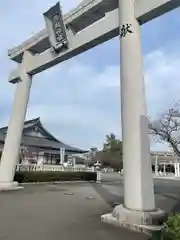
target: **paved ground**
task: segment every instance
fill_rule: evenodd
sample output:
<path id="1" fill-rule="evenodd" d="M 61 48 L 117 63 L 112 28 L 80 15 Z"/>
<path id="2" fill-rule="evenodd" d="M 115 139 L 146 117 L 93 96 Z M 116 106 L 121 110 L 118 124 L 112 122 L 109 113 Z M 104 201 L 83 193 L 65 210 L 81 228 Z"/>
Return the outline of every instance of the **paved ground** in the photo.
<path id="1" fill-rule="evenodd" d="M 0 240 L 60 240 L 58 239 L 67 240 L 101 240 L 99 239 L 108 240 L 110 239 L 115 240 L 123 239 L 130 240 L 144 240 L 148 239 L 144 235 L 104 224 L 100 220 L 100 216 L 105 213 L 111 212 L 114 205 L 123 202 L 123 181 L 118 174 L 103 174 L 103 184 L 90 184 L 86 183 L 76 184 L 61 184 L 31 185 L 25 186 L 25 189 L 14 192 L 6 192 L 0 193 Z M 157 205 L 168 211 L 178 211 L 180 208 L 180 181 L 165 181 L 159 180 L 155 182 L 155 188 Z"/>
<path id="2" fill-rule="evenodd" d="M 164 210 L 169 213 L 174 212 L 180 212 L 180 180 L 172 180 L 158 179 L 154 179 L 155 192 L 156 202 L 156 206 Z M 103 192 L 101 189 L 101 195 L 103 194 L 107 196 L 108 194 L 107 200 L 112 206 L 113 202 L 122 203 L 123 201 L 123 195 L 124 191 L 123 186 L 123 178 L 117 173 L 109 173 L 107 174 L 102 174 L 102 178 L 103 182 L 102 186 Z"/>
<path id="3" fill-rule="evenodd" d="M 48 184 L 46 185 L 27 185 L 24 190 L 20 190 L 15 192 L 8 192 L 0 193 L 0 240 L 69 240 L 110 240 L 108 239 L 117 240 L 121 239 L 132 240 L 136 239 L 141 240 L 146 239 L 145 237 L 138 233 L 131 232 L 127 230 L 118 228 L 104 224 L 100 220 L 100 216 L 105 213 L 110 212 L 113 208 L 95 191 L 97 184 L 53 184 Z M 90 196 L 90 200 L 86 198 Z M 98 189 L 101 188 L 99 184 Z"/>

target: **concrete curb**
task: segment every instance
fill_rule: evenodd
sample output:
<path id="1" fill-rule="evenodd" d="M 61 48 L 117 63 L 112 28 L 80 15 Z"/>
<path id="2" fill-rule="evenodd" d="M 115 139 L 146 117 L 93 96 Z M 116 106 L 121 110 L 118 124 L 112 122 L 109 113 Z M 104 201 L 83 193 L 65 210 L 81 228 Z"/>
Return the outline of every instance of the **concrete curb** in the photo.
<path id="1" fill-rule="evenodd" d="M 85 183 L 97 183 L 94 181 L 59 181 L 57 182 L 32 182 L 24 183 L 20 183 L 20 185 L 37 185 L 52 184 L 78 184 L 82 183 L 80 184 Z"/>
<path id="2" fill-rule="evenodd" d="M 153 177 L 154 179 L 163 180 L 172 180 L 179 181 L 180 179 L 180 177 Z"/>

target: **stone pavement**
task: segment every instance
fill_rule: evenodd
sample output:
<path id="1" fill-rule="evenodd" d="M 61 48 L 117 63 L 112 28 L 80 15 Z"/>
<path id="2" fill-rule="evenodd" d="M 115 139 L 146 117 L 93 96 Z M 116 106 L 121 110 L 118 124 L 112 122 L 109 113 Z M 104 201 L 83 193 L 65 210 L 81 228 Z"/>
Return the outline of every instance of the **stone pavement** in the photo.
<path id="1" fill-rule="evenodd" d="M 154 189 L 155 193 L 156 207 L 164 210 L 168 213 L 173 213 L 180 212 L 180 182 L 176 179 L 174 180 L 165 178 L 161 178 L 159 179 L 154 179 Z M 104 198 L 106 202 L 112 206 L 113 206 L 114 203 L 118 204 L 123 203 L 124 189 L 124 182 L 123 177 L 122 177 L 117 173 L 110 173 L 108 174 L 102 174 L 102 182 L 101 187 L 96 186 L 97 190 L 98 193 Z"/>
<path id="2" fill-rule="evenodd" d="M 100 191 L 102 185 L 86 183 L 56 184 L 32 185 L 27 185 L 23 190 L 7 192 L 0 192 L 0 240 L 49 240 L 101 240 L 99 239 L 108 240 L 110 239 L 115 240 L 123 239 L 130 240 L 146 240 L 147 238 L 142 234 L 104 224 L 100 220 L 101 215 L 112 211 L 113 199 L 111 198 L 112 202 L 108 202 L 108 198 L 109 196 L 107 192 L 103 193 Z"/>

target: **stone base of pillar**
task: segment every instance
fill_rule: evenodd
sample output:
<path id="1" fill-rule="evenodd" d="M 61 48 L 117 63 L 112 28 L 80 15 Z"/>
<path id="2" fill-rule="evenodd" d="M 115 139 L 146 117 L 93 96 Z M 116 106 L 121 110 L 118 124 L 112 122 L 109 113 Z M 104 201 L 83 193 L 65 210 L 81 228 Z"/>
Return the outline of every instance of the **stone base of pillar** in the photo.
<path id="1" fill-rule="evenodd" d="M 23 186 L 20 186 L 18 182 L 0 182 L 0 191 L 9 191 L 16 190 L 24 188 Z"/>
<path id="2" fill-rule="evenodd" d="M 133 211 L 126 209 L 123 205 L 119 205 L 114 208 L 114 209 L 112 213 L 103 215 L 101 216 L 101 220 L 106 223 L 108 223 L 118 227 L 122 227 L 129 228 L 129 229 L 145 233 L 146 234 L 151 235 L 153 232 L 161 230 L 163 226 L 163 222 L 168 219 L 167 218 L 167 214 L 163 211 L 160 209 L 156 209 L 156 211 L 152 212 Z"/>

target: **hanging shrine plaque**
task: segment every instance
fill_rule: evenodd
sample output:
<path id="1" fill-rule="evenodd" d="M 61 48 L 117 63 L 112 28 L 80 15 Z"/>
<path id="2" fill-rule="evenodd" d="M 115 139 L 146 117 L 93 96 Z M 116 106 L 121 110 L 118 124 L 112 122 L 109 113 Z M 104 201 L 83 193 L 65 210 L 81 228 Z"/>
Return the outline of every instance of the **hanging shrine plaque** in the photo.
<path id="1" fill-rule="evenodd" d="M 52 7 L 46 12 L 43 14 L 44 16 L 45 21 L 48 34 L 49 34 L 49 40 L 51 45 L 56 52 L 60 52 L 63 48 L 67 48 L 68 46 L 68 41 L 65 27 L 63 19 L 63 15 L 61 9 L 60 3 L 58 2 L 57 4 Z"/>

